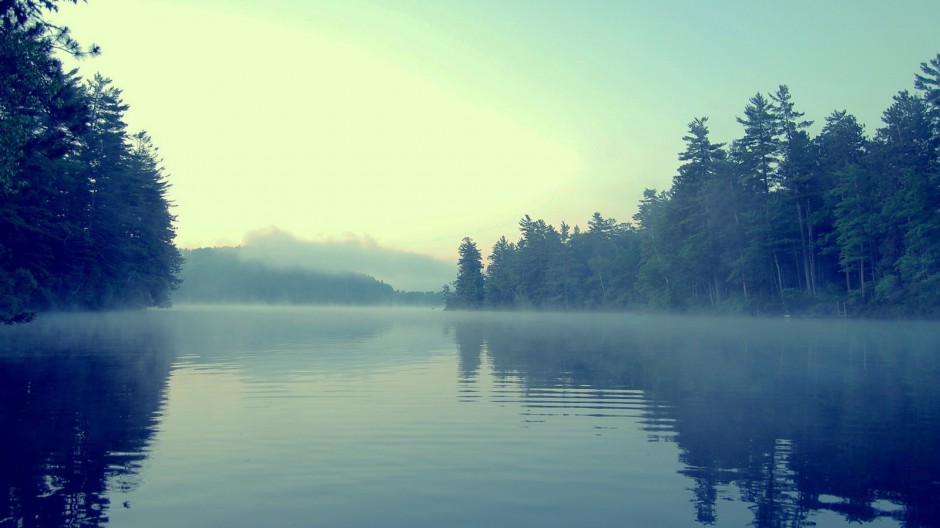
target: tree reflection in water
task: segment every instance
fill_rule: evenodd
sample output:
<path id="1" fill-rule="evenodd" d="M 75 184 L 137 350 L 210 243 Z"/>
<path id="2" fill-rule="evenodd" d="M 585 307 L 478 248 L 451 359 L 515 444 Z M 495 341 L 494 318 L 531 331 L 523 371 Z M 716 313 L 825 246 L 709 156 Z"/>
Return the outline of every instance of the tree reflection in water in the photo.
<path id="1" fill-rule="evenodd" d="M 1 329 L 0 338 L 0 447 L 0 526 L 46 527 L 73 526 L 98 526 L 106 522 L 110 506 L 109 494 L 116 486 L 126 491 L 136 486 L 137 474 L 155 430 L 172 361 L 171 346 L 158 320 L 145 313 L 95 316 L 75 314 L 47 316 L 27 326 Z"/>
<path id="2" fill-rule="evenodd" d="M 737 500 L 749 504 L 756 527 L 793 527 L 807 525 L 809 513 L 829 510 L 852 522 L 866 522 L 889 516 L 905 526 L 936 526 L 940 521 L 940 457 L 935 444 L 940 435 L 940 330 L 935 324 L 837 321 L 807 321 L 687 319 L 602 315 L 587 317 L 547 315 L 539 318 L 505 317 L 455 322 L 462 377 L 472 376 L 485 353 L 497 378 L 518 378 L 528 392 L 549 388 L 639 390 L 645 399 L 644 422 L 653 439 L 677 442 L 684 475 L 691 480 L 698 523 L 717 523 L 719 500 Z"/>

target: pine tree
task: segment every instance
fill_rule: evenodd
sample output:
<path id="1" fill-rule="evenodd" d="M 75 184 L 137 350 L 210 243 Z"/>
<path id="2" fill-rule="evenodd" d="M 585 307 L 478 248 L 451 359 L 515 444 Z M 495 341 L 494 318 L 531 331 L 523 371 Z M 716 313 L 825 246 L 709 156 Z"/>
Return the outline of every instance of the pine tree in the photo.
<path id="1" fill-rule="evenodd" d="M 482 307 L 484 299 L 484 282 L 482 256 L 475 243 L 471 238 L 465 236 L 458 249 L 458 275 L 454 285 L 454 294 L 451 302 L 447 308 L 476 309 Z"/>
<path id="2" fill-rule="evenodd" d="M 921 63 L 921 70 L 922 74 L 915 74 L 915 88 L 923 92 L 925 99 L 931 107 L 936 110 L 940 109 L 940 54 L 937 54 L 934 58 L 927 62 Z"/>
<path id="3" fill-rule="evenodd" d="M 76 55 L 95 54 L 96 48 L 85 50 L 72 40 L 67 29 L 42 20 L 43 12 L 56 9 L 56 1 L 11 0 L 0 7 L 0 135 L 0 322 L 27 320 L 34 311 L 55 308 L 97 309 L 169 305 L 169 294 L 177 284 L 180 257 L 173 244 L 174 232 L 166 198 L 167 184 L 147 135 L 128 136 L 122 115 L 128 109 L 108 79 L 98 76 L 83 86 L 75 71 L 65 73 L 52 51 L 59 50 Z"/>
<path id="4" fill-rule="evenodd" d="M 84 129 L 87 110 L 79 81 L 74 72 L 66 73 L 52 54 L 54 48 L 70 41 L 65 30 L 45 24 L 41 18 L 42 11 L 55 8 L 55 2 L 14 1 L 5 3 L 0 11 L 0 166 L 0 322 L 29 319 L 32 312 L 48 302 L 55 266 L 67 253 L 68 248 L 63 246 L 71 227 L 68 220 L 70 198 L 80 191 L 80 183 L 73 178 L 69 156 Z"/>
<path id="5" fill-rule="evenodd" d="M 776 188 L 780 184 L 776 168 L 780 160 L 779 149 L 780 124 L 774 113 L 774 106 L 762 94 L 758 93 L 750 99 L 744 110 L 744 117 L 735 118 L 744 128 L 744 135 L 740 142 L 740 153 L 744 170 L 742 177 L 751 189 L 765 194 Z"/>
<path id="6" fill-rule="evenodd" d="M 517 244 L 519 272 L 521 281 L 518 291 L 518 302 L 538 306 L 544 303 L 557 301 L 561 293 L 559 281 L 551 280 L 552 270 L 557 264 L 556 258 L 561 250 L 561 242 L 560 235 L 553 226 L 541 219 L 533 220 L 529 215 L 525 215 L 519 222 L 520 231 L 523 236 Z"/>
<path id="7" fill-rule="evenodd" d="M 486 269 L 484 285 L 486 305 L 490 307 L 509 307 L 515 302 L 515 289 L 519 281 L 517 270 L 517 247 L 502 236 L 494 245 L 488 258 L 489 264 Z"/>
<path id="8" fill-rule="evenodd" d="M 674 290 L 673 267 L 674 261 L 672 257 L 675 253 L 672 248 L 674 239 L 668 220 L 667 210 L 669 206 L 669 199 L 666 192 L 646 189 L 640 202 L 637 213 L 632 217 L 637 223 L 641 246 L 641 256 L 637 279 L 637 289 L 649 305 L 658 309 L 673 308 L 678 299 Z"/>
<path id="9" fill-rule="evenodd" d="M 871 227 L 867 224 L 874 212 L 874 206 L 867 200 L 863 201 L 862 192 L 869 193 L 868 174 L 864 167 L 868 145 L 863 126 L 857 122 L 856 118 L 843 110 L 834 112 L 826 118 L 826 123 L 815 139 L 817 158 L 814 180 L 816 185 L 823 190 L 823 201 L 816 214 L 819 238 L 823 243 L 820 253 L 824 255 L 836 255 L 836 261 L 830 263 L 825 272 L 820 274 L 820 280 L 828 279 L 834 282 L 839 278 L 834 273 L 841 271 L 844 275 L 845 291 L 852 290 L 853 277 L 858 275 L 857 268 L 866 258 L 870 269 Z"/>
<path id="10" fill-rule="evenodd" d="M 721 269 L 720 254 L 720 235 L 725 219 L 721 218 L 721 210 L 726 208 L 726 194 L 722 191 L 718 176 L 726 155 L 721 144 L 713 144 L 708 137 L 707 117 L 694 119 L 688 126 L 688 132 L 683 138 L 687 147 L 678 157 L 683 162 L 674 178 L 670 194 L 669 223 L 673 225 L 678 238 L 677 269 L 681 277 L 677 279 L 684 283 L 689 295 L 695 303 L 701 303 L 706 297 L 709 305 L 721 301 L 724 279 L 728 272 Z"/>
<path id="11" fill-rule="evenodd" d="M 780 252 L 798 252 L 790 249 L 798 244 L 799 268 L 794 275 L 806 292 L 812 295 L 816 292 L 816 270 L 817 247 L 815 220 L 812 212 L 820 206 L 822 191 L 814 186 L 812 180 L 815 157 L 812 143 L 806 130 L 813 122 L 803 119 L 805 113 L 796 111 L 787 85 L 780 85 L 776 93 L 770 95 L 774 103 L 774 111 L 781 133 L 778 177 L 783 195 L 778 199 L 782 210 L 778 211 L 781 221 L 777 228 L 779 235 L 775 245 Z M 798 231 L 798 236 L 792 236 L 793 230 Z M 789 218 L 797 221 L 785 221 Z M 782 276 L 778 281 L 783 282 Z"/>

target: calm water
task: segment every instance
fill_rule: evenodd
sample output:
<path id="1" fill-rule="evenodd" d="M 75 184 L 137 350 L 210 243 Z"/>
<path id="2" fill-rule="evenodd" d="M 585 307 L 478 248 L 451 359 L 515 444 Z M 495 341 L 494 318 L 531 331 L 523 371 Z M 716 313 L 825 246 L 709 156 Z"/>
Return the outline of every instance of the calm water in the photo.
<path id="1" fill-rule="evenodd" d="M 186 308 L 160 312 L 47 316 L 30 325 L 0 329 L 0 527 L 107 526 L 131 527 L 384 526 L 398 527 L 485 526 L 939 526 L 940 515 L 940 324 L 838 321 L 729 320 L 603 315 L 452 314 L 435 310 Z"/>

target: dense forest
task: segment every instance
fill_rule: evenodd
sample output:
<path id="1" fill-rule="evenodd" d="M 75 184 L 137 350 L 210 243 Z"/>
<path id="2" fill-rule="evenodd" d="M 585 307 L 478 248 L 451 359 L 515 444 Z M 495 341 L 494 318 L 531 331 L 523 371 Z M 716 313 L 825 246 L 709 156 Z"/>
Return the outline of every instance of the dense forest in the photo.
<path id="1" fill-rule="evenodd" d="M 278 267 L 244 256 L 239 247 L 205 248 L 181 251 L 185 261 L 181 271 L 182 284 L 172 297 L 175 303 L 250 303 L 275 304 L 412 305 L 440 305 L 440 296 L 435 292 L 407 292 L 395 290 L 392 286 L 367 275 L 354 273 L 339 274 L 294 267 Z"/>
<path id="2" fill-rule="evenodd" d="M 739 118 L 744 134 L 728 144 L 712 141 L 705 116 L 689 123 L 679 168 L 668 191 L 645 190 L 632 222 L 622 223 L 595 212 L 585 230 L 562 223 L 558 228 L 526 215 L 520 222 L 521 237 L 516 243 L 501 237 L 492 248 L 485 271 L 477 244 L 466 237 L 459 246 L 458 279 L 443 289 L 448 308 L 649 309 L 680 312 L 701 311 L 716 313 L 778 313 L 803 315 L 932 316 L 940 315 L 940 55 L 925 63 L 915 76 L 914 91 L 900 91 L 883 114 L 882 125 L 872 135 L 847 111 L 833 111 L 814 138 L 807 131 L 812 124 L 798 109 L 787 86 L 750 98 Z"/>
<path id="3" fill-rule="evenodd" d="M 75 70 L 66 72 L 56 52 L 78 57 L 97 54 L 97 48 L 83 48 L 71 38 L 67 29 L 44 20 L 43 15 L 57 8 L 54 0 L 12 0 L 0 2 L 0 164 L 0 322 L 27 321 L 35 311 L 54 309 L 100 309 L 166 306 L 176 285 L 181 258 L 173 242 L 175 233 L 166 195 L 168 185 L 155 147 L 145 132 L 130 133 L 122 117 L 128 107 L 122 100 L 121 91 L 100 74 L 84 81 Z"/>

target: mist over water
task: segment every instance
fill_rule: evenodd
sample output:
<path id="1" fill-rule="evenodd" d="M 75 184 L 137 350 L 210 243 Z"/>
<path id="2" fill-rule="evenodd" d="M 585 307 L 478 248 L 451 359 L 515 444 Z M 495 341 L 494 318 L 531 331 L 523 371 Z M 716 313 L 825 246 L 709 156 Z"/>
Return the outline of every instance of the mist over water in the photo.
<path id="1" fill-rule="evenodd" d="M 43 317 L 34 324 L 0 329 L 0 487 L 0 526 L 98 526 L 105 523 L 109 511 L 115 507 L 115 494 L 132 493 L 141 484 L 141 471 L 147 460 L 159 421 L 175 351 L 171 333 L 154 313 L 128 314 L 65 314 Z"/>
<path id="2" fill-rule="evenodd" d="M 627 524 L 651 526 L 806 526 L 933 526 L 939 522 L 940 460 L 934 445 L 940 434 L 940 324 L 659 317 L 618 314 L 451 313 L 433 309 L 188 307 L 130 314 L 71 314 L 46 316 L 31 325 L 0 329 L 0 421 L 4 431 L 0 464 L 0 526 L 378 526 L 551 526 Z"/>
<path id="3" fill-rule="evenodd" d="M 456 272 L 454 263 L 433 258 L 427 255 L 382 247 L 372 239 L 351 236 L 343 240 L 311 241 L 302 240 L 282 230 L 271 228 L 245 234 L 243 245 L 238 248 L 239 257 L 246 261 L 255 261 L 279 268 L 298 268 L 320 272 L 339 274 L 358 273 L 374 277 L 393 286 L 397 289 L 409 291 L 438 291 L 443 284 L 451 282 Z"/>

